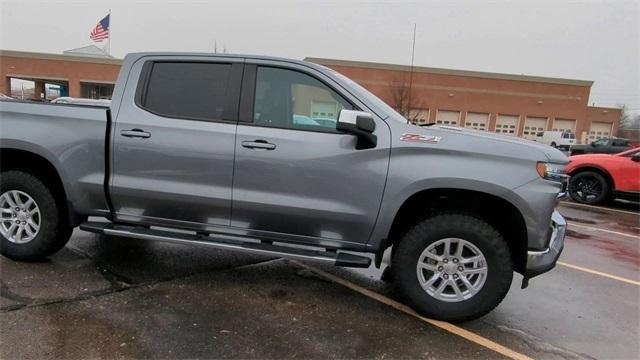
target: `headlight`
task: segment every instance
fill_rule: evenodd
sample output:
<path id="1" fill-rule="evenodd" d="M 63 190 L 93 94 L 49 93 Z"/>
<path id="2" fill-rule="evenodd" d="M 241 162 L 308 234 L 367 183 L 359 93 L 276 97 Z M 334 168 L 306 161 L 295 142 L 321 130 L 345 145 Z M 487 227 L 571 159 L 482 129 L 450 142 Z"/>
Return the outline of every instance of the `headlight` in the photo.
<path id="1" fill-rule="evenodd" d="M 539 176 L 545 179 L 553 181 L 561 182 L 565 181 L 567 177 L 566 173 L 566 169 L 565 165 L 550 163 L 542 162 L 538 162 L 536 168 L 537 172 Z"/>

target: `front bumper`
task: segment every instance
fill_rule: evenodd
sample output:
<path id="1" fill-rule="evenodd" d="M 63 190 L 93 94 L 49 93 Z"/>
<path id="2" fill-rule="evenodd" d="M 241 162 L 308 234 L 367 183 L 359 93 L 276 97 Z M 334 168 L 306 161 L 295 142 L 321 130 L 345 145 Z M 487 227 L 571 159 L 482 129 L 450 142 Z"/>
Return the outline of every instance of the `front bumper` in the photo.
<path id="1" fill-rule="evenodd" d="M 525 278 L 530 278 L 546 272 L 552 269 L 555 265 L 564 247 L 564 240 L 567 224 L 564 218 L 559 212 L 554 210 L 552 214 L 551 221 L 552 234 L 551 235 L 548 248 L 540 251 L 528 251 L 527 256 L 526 273 Z"/>

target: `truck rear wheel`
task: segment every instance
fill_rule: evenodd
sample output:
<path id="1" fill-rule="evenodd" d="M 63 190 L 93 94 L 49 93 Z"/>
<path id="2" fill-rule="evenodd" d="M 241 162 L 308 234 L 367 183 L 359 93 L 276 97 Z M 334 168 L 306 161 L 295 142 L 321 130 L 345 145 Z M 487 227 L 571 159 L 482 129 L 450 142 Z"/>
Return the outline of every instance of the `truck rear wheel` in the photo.
<path id="1" fill-rule="evenodd" d="M 39 179 L 30 173 L 18 170 L 13 170 L 0 173 L 0 253 L 15 260 L 30 261 L 40 260 L 56 252 L 66 244 L 70 237 L 72 229 L 68 224 L 64 208 L 56 199 L 50 189 Z"/>
<path id="2" fill-rule="evenodd" d="M 513 267 L 509 247 L 499 232 L 483 220 L 469 215 L 455 214 L 444 214 L 423 219 L 408 230 L 396 246 L 392 260 L 392 275 L 395 283 L 408 303 L 418 312 L 428 317 L 441 320 L 459 322 L 477 318 L 487 313 L 497 306 L 506 295 L 510 287 L 513 275 Z"/>

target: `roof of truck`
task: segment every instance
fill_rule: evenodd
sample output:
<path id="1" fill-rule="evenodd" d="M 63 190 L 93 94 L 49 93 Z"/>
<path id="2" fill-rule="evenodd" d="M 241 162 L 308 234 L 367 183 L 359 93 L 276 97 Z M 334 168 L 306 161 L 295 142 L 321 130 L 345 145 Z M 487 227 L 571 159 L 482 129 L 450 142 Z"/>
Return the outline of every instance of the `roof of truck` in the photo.
<path id="1" fill-rule="evenodd" d="M 127 54 L 125 58 L 130 57 L 140 58 L 146 56 L 186 56 L 201 57 L 224 58 L 244 58 L 262 60 L 266 60 L 286 62 L 323 69 L 330 69 L 323 65 L 307 61 L 280 57 L 259 55 L 243 54 L 215 53 L 184 52 L 136 52 Z"/>

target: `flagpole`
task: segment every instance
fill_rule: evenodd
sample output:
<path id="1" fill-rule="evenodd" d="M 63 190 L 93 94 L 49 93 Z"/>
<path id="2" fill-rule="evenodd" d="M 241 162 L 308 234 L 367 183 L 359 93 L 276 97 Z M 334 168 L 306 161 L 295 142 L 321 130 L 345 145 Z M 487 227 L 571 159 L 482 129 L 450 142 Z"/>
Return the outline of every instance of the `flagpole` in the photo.
<path id="1" fill-rule="evenodd" d="M 109 25 L 108 34 L 107 51 L 107 55 L 111 56 L 110 55 L 110 48 L 112 33 L 111 28 L 112 30 L 111 22 L 112 24 L 111 17 L 111 9 L 109 9 L 108 18 L 109 16 Z"/>

